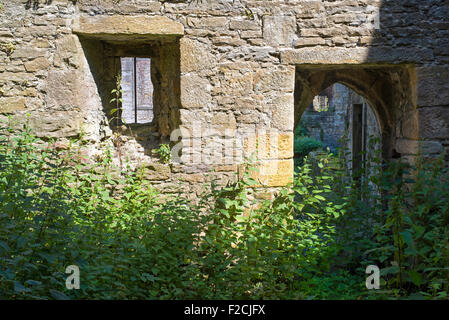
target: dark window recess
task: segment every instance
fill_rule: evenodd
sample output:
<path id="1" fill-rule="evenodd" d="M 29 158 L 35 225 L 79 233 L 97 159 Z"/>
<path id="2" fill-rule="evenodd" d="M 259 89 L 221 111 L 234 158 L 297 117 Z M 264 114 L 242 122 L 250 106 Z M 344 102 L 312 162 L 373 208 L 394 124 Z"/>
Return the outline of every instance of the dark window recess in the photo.
<path id="1" fill-rule="evenodd" d="M 123 122 L 127 124 L 137 123 L 141 124 L 150 122 L 154 119 L 153 106 L 153 85 L 151 81 L 151 58 L 121 57 L 120 59 L 122 79 L 122 112 L 121 117 Z"/>

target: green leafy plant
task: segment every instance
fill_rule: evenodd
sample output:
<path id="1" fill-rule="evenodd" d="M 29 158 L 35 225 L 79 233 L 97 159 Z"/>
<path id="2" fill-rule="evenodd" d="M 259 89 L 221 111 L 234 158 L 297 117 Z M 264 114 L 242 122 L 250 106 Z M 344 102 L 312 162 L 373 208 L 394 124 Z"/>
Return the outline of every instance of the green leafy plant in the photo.
<path id="1" fill-rule="evenodd" d="M 0 50 L 4 52 L 9 56 L 16 50 L 16 46 L 13 43 L 9 42 L 10 43 L 2 44 L 1 43 Z"/>
<path id="2" fill-rule="evenodd" d="M 121 107 L 123 102 L 122 95 L 123 91 L 121 87 L 121 83 L 122 79 L 120 74 L 116 76 L 115 88 L 111 90 L 111 94 L 113 95 L 113 98 L 111 98 L 110 103 L 114 103 L 114 107 L 110 110 L 110 115 L 114 117 L 111 120 L 116 120 L 116 126 L 118 127 L 120 123 L 120 119 L 122 110 Z"/>
<path id="3" fill-rule="evenodd" d="M 253 20 L 254 18 L 254 14 L 251 9 L 250 9 L 246 7 L 245 6 L 244 17 L 245 15 L 246 19 Z"/>
<path id="4" fill-rule="evenodd" d="M 145 178 L 145 169 L 131 170 L 129 166 L 114 167 L 111 150 L 103 149 L 103 157 L 93 164 L 83 158 L 83 144 L 74 138 L 64 150 L 56 150 L 55 140 L 44 141 L 36 137 L 28 126 L 19 131 L 7 123 L 0 128 L 0 299 L 363 299 L 408 298 L 448 299 L 448 266 L 449 173 L 442 160 L 418 162 L 413 174 L 405 164 L 381 165 L 381 171 L 368 177 L 371 184 L 356 184 L 344 165 L 338 168 L 330 166 L 332 155 L 324 155 L 318 159 L 306 159 L 289 187 L 279 189 L 274 199 L 256 201 L 253 195 L 256 182 L 252 177 L 250 162 L 243 173 L 223 187 L 213 181 L 193 203 L 181 194 L 162 197 Z M 364 286 L 365 266 L 375 264 L 382 268 L 382 292 L 367 291 Z M 64 268 L 74 264 L 80 267 L 82 277 L 80 290 L 66 290 Z M 380 192 L 368 191 L 375 185 Z"/>
<path id="5" fill-rule="evenodd" d="M 307 126 L 304 125 L 304 123 L 300 122 L 298 126 L 296 128 L 294 132 L 294 135 L 298 137 L 304 137 L 309 135 L 309 130 L 308 132 Z"/>
<path id="6" fill-rule="evenodd" d="M 181 196 L 160 201 L 157 194 L 144 178 L 144 169 L 135 172 L 121 171 L 112 165 L 111 153 L 106 150 L 103 160 L 93 165 L 82 161 L 81 145 L 74 139 L 68 149 L 61 153 L 52 148 L 53 142 L 44 143 L 32 135 L 27 126 L 24 132 L 18 132 L 5 127 L 0 146 L 1 167 L 0 178 L 0 257 L 0 297 L 11 299 L 49 299 L 70 298 L 108 299 L 241 298 L 301 298 L 298 281 L 301 269 L 323 258 L 324 251 L 314 258 L 320 246 L 317 241 L 303 259 L 304 249 L 315 242 L 308 230 L 326 231 L 319 214 L 310 215 L 303 206 L 297 207 L 293 197 L 286 188 L 275 202 L 267 201 L 257 210 L 248 196 L 251 185 L 255 183 L 247 171 L 243 177 L 223 188 L 216 186 L 204 193 L 199 204 L 193 204 Z M 304 204 L 312 210 L 318 210 L 325 198 L 309 187 L 306 172 L 296 186 L 304 198 Z M 81 290 L 65 290 L 65 266 L 77 264 L 83 272 Z M 297 218 L 299 213 L 305 219 L 302 223 Z"/>
<path id="7" fill-rule="evenodd" d="M 307 156 L 310 152 L 323 148 L 323 146 L 322 142 L 309 137 L 295 137 L 294 142 L 294 153 L 300 157 L 301 158 Z"/>
<path id="8" fill-rule="evenodd" d="M 418 158 L 414 171 L 407 163 L 393 163 L 385 172 L 381 186 L 382 192 L 386 194 L 387 208 L 381 212 L 383 218 L 376 226 L 376 247 L 371 252 L 377 254 L 383 263 L 382 274 L 386 277 L 388 287 L 400 290 L 405 295 L 434 298 L 447 299 L 449 291 L 449 244 L 448 240 L 449 230 L 448 224 L 449 218 L 449 171 L 444 162 L 443 155 L 440 159 L 431 161 Z"/>
<path id="9" fill-rule="evenodd" d="M 162 162 L 167 164 L 168 163 L 171 161 L 171 150 L 169 144 L 161 144 L 159 148 L 155 149 L 154 150 L 155 153 L 158 154 Z"/>

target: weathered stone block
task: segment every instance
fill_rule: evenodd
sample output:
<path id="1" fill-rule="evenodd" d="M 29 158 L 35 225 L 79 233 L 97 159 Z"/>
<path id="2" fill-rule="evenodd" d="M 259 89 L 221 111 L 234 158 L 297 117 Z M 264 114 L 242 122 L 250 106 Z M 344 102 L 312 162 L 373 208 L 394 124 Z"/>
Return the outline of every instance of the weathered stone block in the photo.
<path id="1" fill-rule="evenodd" d="M 420 138 L 427 139 L 449 139 L 449 107 L 430 107 L 428 108 L 419 108 L 419 134 Z"/>
<path id="2" fill-rule="evenodd" d="M 58 70 L 53 70 L 49 72 L 47 80 L 44 87 L 45 92 L 47 93 L 46 98 L 47 105 L 51 107 L 76 106 L 78 105 L 78 100 L 79 92 L 78 94 L 79 84 L 77 78 L 78 74 L 71 70 L 66 70 L 62 71 Z"/>
<path id="3" fill-rule="evenodd" d="M 212 124 L 218 125 L 222 125 L 224 128 L 231 129 L 235 129 L 236 127 L 236 121 L 235 117 L 233 113 L 221 112 L 217 112 L 219 113 L 215 113 L 212 117 Z"/>
<path id="4" fill-rule="evenodd" d="M 419 139 L 419 114 L 418 110 L 413 110 L 404 114 L 404 115 L 401 121 L 402 134 L 404 138 L 413 139 Z"/>
<path id="5" fill-rule="evenodd" d="M 50 66 L 50 63 L 47 58 L 43 57 L 39 57 L 31 61 L 25 62 L 24 65 L 27 72 L 35 72 L 46 69 Z"/>
<path id="6" fill-rule="evenodd" d="M 79 135 L 83 121 L 79 113 L 71 111 L 50 111 L 46 112 L 35 112 L 30 114 L 30 125 L 37 137 L 50 137 L 54 138 L 71 137 Z"/>
<path id="7" fill-rule="evenodd" d="M 203 18 L 188 18 L 187 21 L 188 25 L 193 27 L 200 28 L 204 28 L 214 30 L 222 29 L 225 28 L 228 24 L 228 18 L 224 17 L 205 17 Z"/>
<path id="8" fill-rule="evenodd" d="M 234 66 L 234 65 L 227 65 L 227 66 L 220 67 L 220 71 L 222 74 L 220 87 L 219 88 L 221 92 L 225 92 L 226 94 L 231 95 L 244 96 L 249 94 L 253 89 L 253 72 L 243 72 L 243 73 L 239 70 L 234 69 Z M 238 67 L 238 64 L 235 65 Z"/>
<path id="9" fill-rule="evenodd" d="M 80 34 L 86 36 L 103 37 L 107 38 L 108 35 L 126 35 L 128 40 L 133 36 L 180 36 L 184 35 L 184 28 L 182 24 L 174 21 L 164 16 L 125 16 L 117 15 L 115 16 L 100 16 L 88 17 L 82 16 L 75 20 L 73 24 L 73 33 Z"/>
<path id="10" fill-rule="evenodd" d="M 35 48 L 50 48 L 51 46 L 50 42 L 49 41 L 44 39 L 39 39 L 39 38 L 37 39 L 33 39 L 30 43 L 31 46 Z"/>
<path id="11" fill-rule="evenodd" d="M 259 132 L 252 136 L 245 137 L 243 141 L 243 147 L 245 151 L 245 155 L 249 157 L 253 156 L 260 160 L 275 159 L 289 159 L 293 157 L 293 133 L 280 133 L 276 130 L 271 130 L 273 131 Z"/>
<path id="12" fill-rule="evenodd" d="M 217 46 L 241 46 L 245 44 L 245 41 L 237 37 L 223 36 L 221 37 L 216 37 L 212 39 L 213 44 Z"/>
<path id="13" fill-rule="evenodd" d="M 260 117 L 258 113 L 251 113 L 247 114 L 242 114 L 237 116 L 237 119 L 238 123 L 245 124 L 258 124 L 260 121 Z"/>
<path id="14" fill-rule="evenodd" d="M 46 50 L 42 49 L 38 49 L 29 47 L 20 47 L 15 50 L 11 55 L 11 59 L 24 59 L 31 60 L 39 57 L 43 57 L 45 54 Z"/>
<path id="15" fill-rule="evenodd" d="M 218 165 L 214 167 L 214 171 L 219 172 L 236 172 L 238 168 L 236 164 L 233 164 L 229 165 Z"/>
<path id="16" fill-rule="evenodd" d="M 296 38 L 296 18 L 293 16 L 275 15 L 277 16 L 263 16 L 263 37 L 266 43 L 270 45 L 275 47 L 280 46 L 287 46 L 292 47 L 293 42 Z"/>
<path id="17" fill-rule="evenodd" d="M 80 63 L 83 59 L 83 51 L 79 40 L 76 35 L 67 35 L 60 38 L 56 41 L 56 50 L 53 62 L 55 66 L 60 67 L 66 62 L 73 67 L 78 68 L 80 65 Z"/>
<path id="18" fill-rule="evenodd" d="M 0 100 L 0 113 L 5 114 L 9 114 L 14 113 L 17 111 L 21 111 L 26 109 L 26 102 L 24 97 L 1 97 Z"/>
<path id="19" fill-rule="evenodd" d="M 318 14 L 319 14 L 319 12 L 323 10 L 324 4 L 320 1 L 313 1 L 301 2 L 299 13 L 300 17 L 305 18 L 312 18 Z"/>
<path id="20" fill-rule="evenodd" d="M 442 66 L 420 67 L 417 68 L 418 91 L 418 106 L 436 106 L 449 105 L 449 65 L 444 65 Z"/>
<path id="21" fill-rule="evenodd" d="M 242 31 L 240 35 L 241 38 L 244 39 L 254 38 L 258 38 L 262 37 L 262 32 L 260 31 Z"/>
<path id="22" fill-rule="evenodd" d="M 171 171 L 169 166 L 170 165 L 153 162 L 155 163 L 146 163 L 143 165 L 147 170 L 145 174 L 145 179 L 150 181 L 154 181 L 157 180 L 161 181 L 169 179 Z"/>
<path id="23" fill-rule="evenodd" d="M 352 13 L 344 13 L 342 14 L 337 14 L 333 16 L 332 17 L 333 22 L 338 23 L 345 23 L 349 24 L 349 23 L 357 21 L 358 17 L 356 14 Z"/>
<path id="24" fill-rule="evenodd" d="M 211 100 L 210 85 L 207 79 L 198 76 L 193 74 L 189 74 L 181 76 L 181 103 L 183 108 L 190 109 L 198 109 L 205 108 Z"/>
<path id="25" fill-rule="evenodd" d="M 31 81 L 35 79 L 35 78 L 34 74 L 23 72 L 2 72 L 4 73 L 0 73 L 0 83 L 5 83 L 12 82 L 20 84 L 23 84 Z"/>
<path id="26" fill-rule="evenodd" d="M 180 109 L 180 119 L 181 123 L 187 125 L 191 125 L 195 123 L 195 122 L 202 123 L 206 123 L 208 118 L 207 113 L 201 110 L 196 110 Z"/>
<path id="27" fill-rule="evenodd" d="M 302 64 L 306 63 L 315 64 L 348 64 L 371 63 L 391 63 L 395 64 L 419 61 L 433 59 L 433 54 L 431 50 L 427 49 L 417 49 L 411 50 L 400 48 L 382 47 L 360 48 L 351 48 L 333 47 L 329 48 L 317 47 L 306 47 L 302 48 L 286 50 L 281 52 L 281 62 L 287 64 Z"/>
<path id="28" fill-rule="evenodd" d="M 318 37 L 313 37 L 309 38 L 301 38 L 295 41 L 294 43 L 294 47 L 297 48 L 303 47 L 310 46 L 324 45 L 326 43 L 325 39 Z"/>
<path id="29" fill-rule="evenodd" d="M 180 41 L 181 65 L 181 72 L 183 73 L 195 71 L 199 71 L 208 68 L 213 68 L 216 61 L 215 57 L 210 53 L 210 49 L 204 44 L 200 42 L 187 38 L 182 38 Z"/>
<path id="30" fill-rule="evenodd" d="M 27 30 L 26 32 L 30 34 L 34 37 L 48 37 L 52 36 L 56 34 L 56 26 L 50 25 L 46 26 L 35 26 L 27 28 Z"/>
<path id="31" fill-rule="evenodd" d="M 181 182 L 182 181 L 197 184 L 204 183 L 205 181 L 205 175 L 200 173 L 194 173 L 190 174 L 182 174 L 177 176 Z"/>
<path id="32" fill-rule="evenodd" d="M 295 67 L 285 67 L 287 68 L 268 70 L 270 69 L 264 69 L 258 70 L 254 76 L 254 90 L 257 91 L 265 92 L 273 90 L 279 90 L 291 92 L 294 90 L 295 72 Z"/>
<path id="33" fill-rule="evenodd" d="M 256 166 L 257 170 L 252 170 L 249 175 L 258 182 L 260 183 L 251 187 L 278 187 L 287 185 L 293 181 L 293 159 L 289 159 L 287 160 L 271 160 L 259 162 Z M 243 171 L 241 165 L 239 172 L 242 173 Z"/>
<path id="34" fill-rule="evenodd" d="M 75 53 L 78 51 L 79 41 L 76 35 L 66 35 L 56 40 L 56 47 L 59 53 L 64 53 L 67 55 L 71 53 Z"/>
<path id="35" fill-rule="evenodd" d="M 231 20 L 230 22 L 230 26 L 229 26 L 231 30 L 258 30 L 261 28 L 257 22 L 252 20 Z"/>
<path id="36" fill-rule="evenodd" d="M 306 63 L 315 64 L 323 64 L 356 63 L 362 63 L 368 53 L 367 48 L 356 48 L 352 49 L 342 48 L 322 48 L 312 47 L 310 48 L 302 48 L 293 50 L 289 50 L 281 52 L 281 62 L 287 64 L 302 64 Z"/>
<path id="37" fill-rule="evenodd" d="M 293 156 L 293 145 L 294 137 L 293 133 L 281 133 L 283 134 L 279 134 L 278 144 L 279 156 L 280 159 L 292 158 Z"/>
<path id="38" fill-rule="evenodd" d="M 293 131 L 294 119 L 294 99 L 293 94 L 280 96 L 273 101 L 272 122 L 272 127 L 273 127 L 281 131 Z"/>

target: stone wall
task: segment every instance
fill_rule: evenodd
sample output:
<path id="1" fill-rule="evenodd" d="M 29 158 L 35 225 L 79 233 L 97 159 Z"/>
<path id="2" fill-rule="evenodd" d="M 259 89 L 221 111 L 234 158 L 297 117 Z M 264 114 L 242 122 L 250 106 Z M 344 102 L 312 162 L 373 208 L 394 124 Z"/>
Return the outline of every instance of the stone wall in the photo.
<path id="1" fill-rule="evenodd" d="M 303 114 L 301 118 L 301 126 L 307 130 L 309 136 L 314 138 L 314 139 L 322 141 L 325 148 L 329 147 L 332 152 L 336 152 L 337 148 L 341 147 L 341 140 L 343 137 L 348 135 L 348 130 L 350 122 L 349 113 L 352 103 L 349 98 L 350 89 L 343 85 L 339 84 L 334 84 L 329 89 L 331 90 L 326 90 L 325 95 L 321 94 L 316 97 L 327 97 L 326 101 L 319 101 L 315 100 L 307 109 Z M 326 102 L 325 108 L 316 110 L 324 106 L 316 104 Z"/>
<path id="2" fill-rule="evenodd" d="M 176 190 L 179 182 L 184 183 L 183 189 L 194 196 L 206 179 L 216 178 L 223 182 L 233 178 L 242 157 L 259 147 L 260 184 L 272 189 L 291 181 L 293 170 L 293 127 L 314 96 L 334 82 L 340 81 L 366 97 L 379 115 L 384 144 L 384 157 L 390 157 L 396 153 L 407 157 L 421 150 L 435 154 L 449 148 L 449 7 L 447 1 L 379 0 L 297 0 L 271 1 L 215 0 L 167 1 L 129 0 L 52 0 L 0 0 L 0 114 L 20 121 L 30 114 L 30 122 L 38 136 L 59 138 L 62 142 L 67 138 L 81 136 L 87 143 L 85 152 L 93 159 L 100 157 L 99 150 L 108 145 L 117 149 L 111 138 L 115 128 L 110 125 L 104 95 L 110 87 L 102 80 L 107 61 L 104 49 L 106 45 L 159 47 L 159 101 L 153 106 L 159 110 L 152 124 L 143 129 L 139 139 L 123 131 L 124 141 L 116 155 L 125 154 L 135 166 L 144 164 L 154 172 L 147 177 L 167 193 Z M 182 140 L 176 147 L 185 163 L 161 164 L 151 151 L 152 147 L 167 141 L 173 129 L 180 129 L 171 145 Z M 228 144 L 234 145 L 231 153 L 223 151 Z M 276 138 L 265 133 L 276 130 Z M 204 147 L 198 155 L 198 146 Z"/>

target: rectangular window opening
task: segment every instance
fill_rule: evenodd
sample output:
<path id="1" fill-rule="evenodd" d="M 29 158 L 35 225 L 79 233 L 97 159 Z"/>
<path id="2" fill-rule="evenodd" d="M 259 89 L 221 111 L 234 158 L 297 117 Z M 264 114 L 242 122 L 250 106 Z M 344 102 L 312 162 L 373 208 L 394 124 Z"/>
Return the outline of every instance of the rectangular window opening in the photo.
<path id="1" fill-rule="evenodd" d="M 153 104 L 153 94 L 154 88 L 151 79 L 151 58 L 127 57 L 120 57 L 122 81 L 121 85 L 122 89 L 122 106 L 121 119 L 126 124 L 138 124 L 151 123 L 154 117 Z"/>

